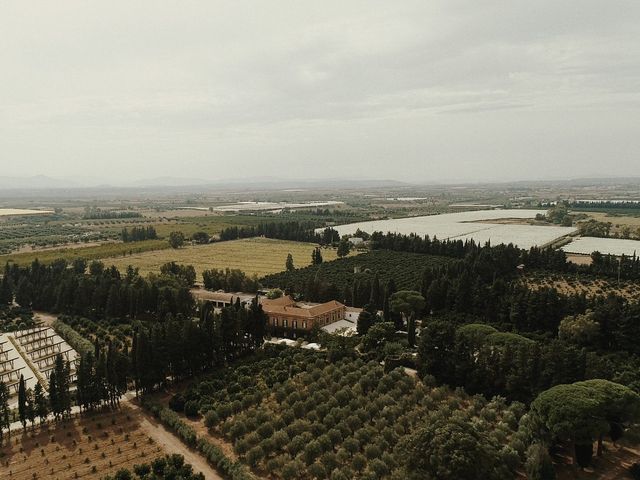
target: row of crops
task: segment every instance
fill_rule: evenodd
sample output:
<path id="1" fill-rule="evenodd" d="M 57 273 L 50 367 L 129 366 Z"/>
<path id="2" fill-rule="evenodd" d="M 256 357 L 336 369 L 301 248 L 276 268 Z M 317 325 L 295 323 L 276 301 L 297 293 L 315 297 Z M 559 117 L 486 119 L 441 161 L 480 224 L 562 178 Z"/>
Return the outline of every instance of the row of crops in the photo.
<path id="1" fill-rule="evenodd" d="M 109 236 L 104 233 L 79 226 L 29 223 L 30 224 L 5 226 L 0 227 L 0 253 L 8 253 L 24 245 L 30 245 L 36 247 L 54 246 L 71 242 L 93 241 L 106 239 Z"/>
<path id="2" fill-rule="evenodd" d="M 508 408 L 499 398 L 491 402 L 443 387 L 430 388 L 398 369 L 386 374 L 377 362 L 347 359 L 334 363 L 328 362 L 323 354 L 291 349 L 273 349 L 267 358 L 223 371 L 193 386 L 184 394 L 173 398 L 170 405 L 191 415 L 200 412 L 204 414 L 206 424 L 216 436 L 221 436 L 232 444 L 236 454 L 258 474 L 269 474 L 275 478 L 292 479 L 330 478 L 335 479 L 360 478 L 365 479 L 398 478 L 405 464 L 402 447 L 416 429 L 427 423 L 455 416 L 475 424 L 497 446 L 496 453 L 500 463 L 511 475 L 519 462 L 518 441 L 515 435 L 522 409 L 517 403 Z"/>
<path id="3" fill-rule="evenodd" d="M 341 291 L 346 285 L 351 285 L 355 276 L 359 276 L 363 280 L 371 280 L 377 272 L 381 285 L 385 285 L 390 279 L 394 280 L 398 289 L 413 289 L 419 284 L 425 268 L 441 265 L 451 261 L 451 258 L 422 254 L 418 254 L 385 250 L 374 250 L 368 253 L 344 258 L 291 271 L 286 271 L 266 276 L 260 280 L 265 287 L 273 287 L 288 288 L 296 292 L 302 292 L 309 280 L 316 278 L 333 284 Z"/>

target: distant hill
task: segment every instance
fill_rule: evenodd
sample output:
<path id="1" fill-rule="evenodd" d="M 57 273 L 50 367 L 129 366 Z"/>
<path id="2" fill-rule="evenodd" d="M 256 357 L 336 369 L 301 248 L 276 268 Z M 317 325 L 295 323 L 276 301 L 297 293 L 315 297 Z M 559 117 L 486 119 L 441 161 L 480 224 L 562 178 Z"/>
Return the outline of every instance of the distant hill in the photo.
<path id="1" fill-rule="evenodd" d="M 408 185 L 394 180 L 377 179 L 352 180 L 343 178 L 323 179 L 282 179 L 275 177 L 255 177 L 224 179 L 209 179 L 186 177 L 176 177 L 164 176 L 145 179 L 133 180 L 110 181 L 97 178 L 57 178 L 41 175 L 27 177 L 0 177 L 0 189 L 11 191 L 73 189 L 96 189 L 105 190 L 116 189 L 154 189 L 162 187 L 189 189 L 189 187 L 200 189 L 209 187 L 239 189 L 263 189 L 267 190 L 293 188 L 363 188 L 400 187 Z"/>
<path id="2" fill-rule="evenodd" d="M 59 179 L 37 174 L 36 176 L 24 177 L 18 177 L 0 176 L 0 189 L 49 189 L 72 188 L 80 187 L 81 185 L 74 181 L 69 179 Z"/>

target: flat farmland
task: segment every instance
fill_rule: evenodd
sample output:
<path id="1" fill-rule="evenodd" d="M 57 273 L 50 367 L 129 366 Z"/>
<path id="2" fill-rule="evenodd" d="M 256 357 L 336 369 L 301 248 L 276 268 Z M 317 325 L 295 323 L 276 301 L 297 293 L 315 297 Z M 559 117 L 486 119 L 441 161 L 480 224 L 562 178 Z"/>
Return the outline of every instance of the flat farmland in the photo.
<path id="1" fill-rule="evenodd" d="M 22 266 L 31 264 L 36 258 L 42 263 L 50 263 L 55 260 L 62 258 L 70 262 L 78 258 L 83 258 L 90 261 L 107 257 L 121 256 L 139 253 L 145 251 L 170 248 L 168 244 L 165 240 L 148 240 L 146 241 L 126 243 L 118 242 L 112 242 L 86 247 L 69 247 L 20 253 L 13 253 L 4 255 L 0 255 L 0 263 L 4 264 L 8 261 Z"/>
<path id="2" fill-rule="evenodd" d="M 124 406 L 120 411 L 95 414 L 43 427 L 36 427 L 33 433 L 29 426 L 26 432 L 12 431 L 11 440 L 0 449 L 1 477 L 16 480 L 31 480 L 35 478 L 47 478 L 62 480 L 79 478 L 86 479 L 99 479 L 114 473 L 121 468 L 130 468 L 135 464 L 148 463 L 166 453 L 161 445 L 149 436 L 141 424 L 144 420 L 140 412 Z"/>
<path id="3" fill-rule="evenodd" d="M 540 274 L 534 273 L 527 276 L 522 279 L 523 284 L 529 288 L 536 290 L 544 288 L 555 288 L 561 293 L 567 295 L 580 294 L 584 293 L 587 297 L 602 296 L 612 293 L 623 297 L 631 301 L 640 301 L 640 283 L 632 281 L 622 281 L 619 283 L 614 280 L 602 279 L 586 276 L 574 276 L 558 274 Z"/>
<path id="4" fill-rule="evenodd" d="M 177 263 L 193 265 L 200 281 L 202 271 L 215 268 L 220 269 L 228 268 L 241 270 L 250 275 L 255 275 L 259 277 L 284 270 L 287 256 L 291 252 L 296 268 L 310 265 L 312 251 L 316 248 L 316 244 L 263 238 L 250 238 L 202 245 L 187 246 L 179 249 L 170 249 L 151 251 L 120 257 L 104 258 L 104 263 L 108 265 L 114 265 L 122 271 L 131 265 L 140 269 L 140 273 L 144 275 L 150 272 L 159 272 L 161 265 L 173 261 Z M 323 261 L 329 261 L 337 258 L 335 249 L 326 249 L 322 248 Z"/>

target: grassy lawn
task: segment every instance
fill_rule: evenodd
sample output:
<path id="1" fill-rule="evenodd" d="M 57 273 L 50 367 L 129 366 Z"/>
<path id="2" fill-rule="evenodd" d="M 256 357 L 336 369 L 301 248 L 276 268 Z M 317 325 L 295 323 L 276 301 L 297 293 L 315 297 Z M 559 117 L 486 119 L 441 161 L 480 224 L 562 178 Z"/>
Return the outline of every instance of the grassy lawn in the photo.
<path id="1" fill-rule="evenodd" d="M 311 264 L 311 255 L 316 245 L 308 243 L 259 238 L 221 242 L 205 245 L 189 246 L 175 250 L 169 249 L 150 251 L 124 256 L 117 256 L 104 259 L 104 263 L 108 265 L 114 264 L 123 271 L 129 264 L 139 268 L 142 275 L 151 272 L 158 272 L 162 264 L 172 261 L 182 264 L 189 264 L 195 266 L 200 282 L 202 271 L 214 268 L 227 268 L 239 269 L 250 275 L 255 274 L 259 276 L 279 272 L 285 269 L 285 263 L 288 253 L 292 254 L 296 268 Z M 329 261 L 337 258 L 335 249 L 323 249 L 322 253 L 324 261 Z"/>

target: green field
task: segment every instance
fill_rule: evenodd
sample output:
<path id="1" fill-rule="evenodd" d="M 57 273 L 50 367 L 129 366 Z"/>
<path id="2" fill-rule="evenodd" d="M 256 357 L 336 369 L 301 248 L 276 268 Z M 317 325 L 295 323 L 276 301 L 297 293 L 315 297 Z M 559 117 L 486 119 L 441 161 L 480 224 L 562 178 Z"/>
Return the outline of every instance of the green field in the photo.
<path id="1" fill-rule="evenodd" d="M 252 238 L 202 245 L 189 246 L 178 249 L 169 249 L 150 251 L 131 255 L 107 258 L 103 260 L 107 265 L 113 264 L 123 271 L 129 264 L 139 268 L 142 275 L 151 272 L 159 272 L 161 265 L 173 261 L 180 264 L 194 265 L 200 280 L 202 271 L 214 268 L 221 269 L 226 268 L 239 269 L 250 275 L 262 276 L 284 270 L 287 255 L 291 252 L 296 267 L 306 266 L 310 264 L 312 251 L 316 248 L 316 244 L 261 238 Z M 324 260 L 332 260 L 336 258 L 336 253 L 334 249 L 322 249 Z"/>
<path id="2" fill-rule="evenodd" d="M 83 258 L 87 260 L 91 260 L 102 259 L 106 257 L 112 257 L 128 255 L 152 250 L 165 249 L 169 248 L 168 243 L 164 240 L 147 240 L 147 241 L 124 243 L 107 243 L 100 245 L 86 247 L 53 249 L 21 253 L 8 254 L 0 256 L 0 264 L 7 262 L 17 263 L 19 265 L 28 265 L 36 259 L 43 263 L 49 263 L 57 259 L 62 258 L 70 262 L 77 258 Z"/>

